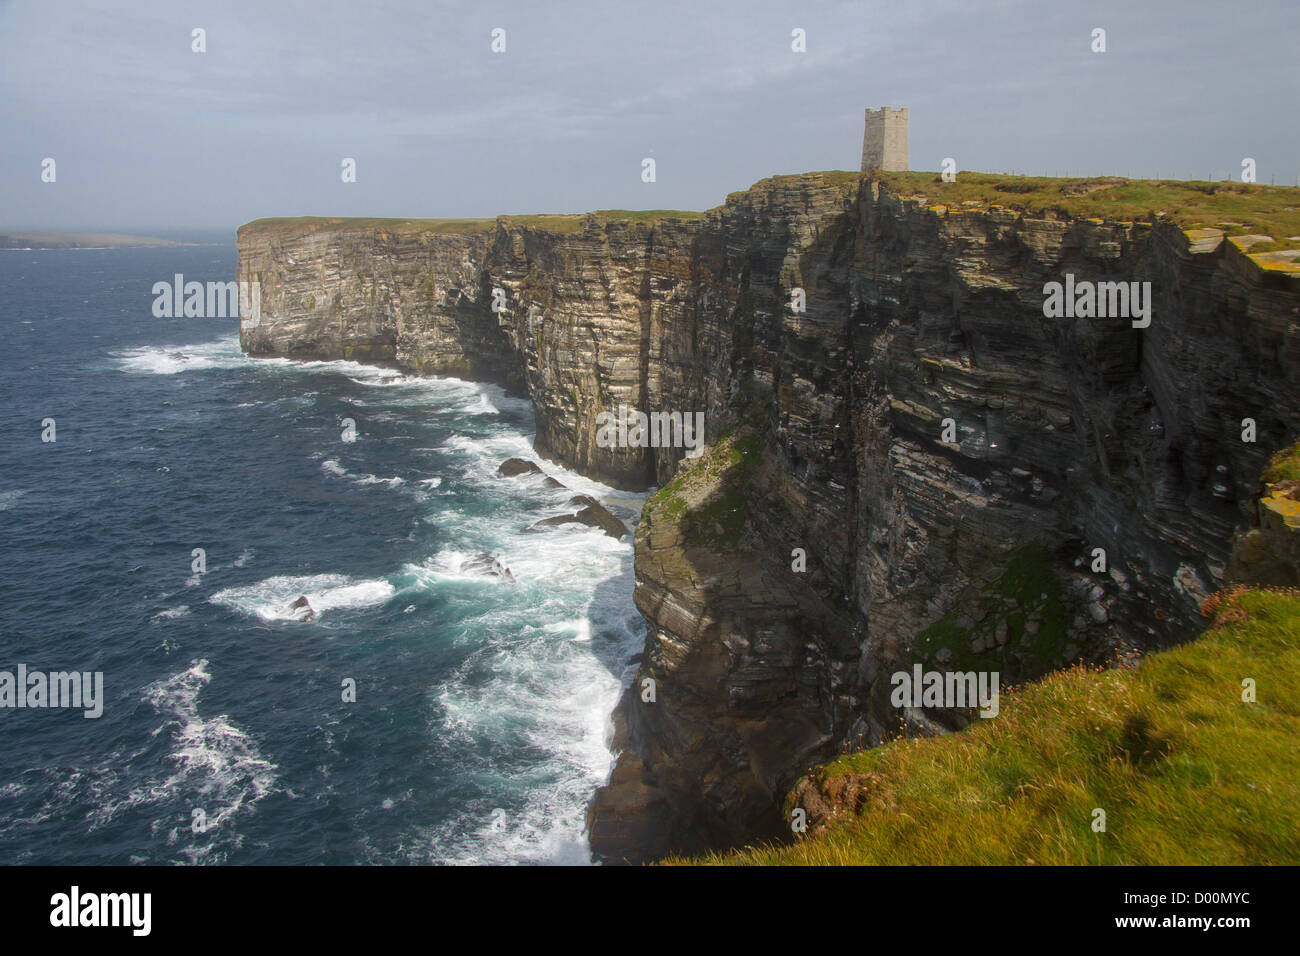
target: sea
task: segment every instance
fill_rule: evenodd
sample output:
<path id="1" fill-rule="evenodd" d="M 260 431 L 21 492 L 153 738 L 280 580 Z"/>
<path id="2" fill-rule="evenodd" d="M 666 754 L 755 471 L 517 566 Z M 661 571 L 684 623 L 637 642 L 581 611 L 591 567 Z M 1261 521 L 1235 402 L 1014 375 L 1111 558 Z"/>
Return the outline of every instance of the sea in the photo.
<path id="1" fill-rule="evenodd" d="M 631 535 L 620 541 L 582 525 L 528 531 L 579 493 L 601 498 L 632 527 L 642 502 L 536 456 L 531 405 L 491 385 L 342 361 L 295 361 L 242 355 L 236 318 L 157 318 L 152 287 L 181 273 L 188 282 L 234 279 L 236 247 L 224 241 L 167 248 L 0 251 L 0 408 L 0 671 L 102 673 L 102 716 L 87 718 L 85 708 L 0 707 L 0 864 L 589 864 L 584 806 L 609 772 L 608 719 L 644 642 L 644 624 L 634 608 Z M 567 489 L 545 488 L 542 477 L 500 478 L 496 468 L 511 456 L 535 460 Z M 304 595 L 317 616 L 303 621 L 287 606 Z M 483 568 L 482 553 L 510 569 L 507 577 Z"/>

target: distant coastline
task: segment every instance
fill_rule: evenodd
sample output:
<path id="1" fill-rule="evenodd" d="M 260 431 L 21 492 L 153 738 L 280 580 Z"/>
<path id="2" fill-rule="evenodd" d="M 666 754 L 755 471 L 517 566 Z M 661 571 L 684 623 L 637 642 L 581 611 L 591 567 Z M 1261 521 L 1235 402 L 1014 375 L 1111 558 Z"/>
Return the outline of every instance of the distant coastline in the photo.
<path id="1" fill-rule="evenodd" d="M 152 237 L 120 234 L 83 233 L 72 232 L 0 232 L 0 249 L 22 250 L 73 249 L 94 249 L 140 247 L 170 247 L 191 246 L 196 244 Z"/>

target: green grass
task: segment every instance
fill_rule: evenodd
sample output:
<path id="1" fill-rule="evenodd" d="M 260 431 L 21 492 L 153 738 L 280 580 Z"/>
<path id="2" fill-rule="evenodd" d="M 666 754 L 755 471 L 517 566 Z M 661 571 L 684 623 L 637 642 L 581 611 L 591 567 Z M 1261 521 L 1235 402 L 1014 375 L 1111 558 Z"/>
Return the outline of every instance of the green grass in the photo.
<path id="1" fill-rule="evenodd" d="M 1119 177 L 1032 177 L 959 171 L 954 182 L 945 183 L 938 172 L 910 171 L 871 173 L 892 193 L 907 198 L 924 198 L 930 206 L 943 206 L 956 212 L 1001 207 L 1036 216 L 1052 214 L 1062 217 L 1131 223 L 1149 221 L 1153 214 L 1166 217 L 1185 230 L 1212 228 L 1222 230 L 1227 236 L 1266 235 L 1273 241 L 1249 246 L 1251 255 L 1300 248 L 1300 188 L 1226 182 L 1126 179 Z M 868 175 L 851 171 L 822 171 L 813 173 L 774 177 L 755 185 L 782 184 L 805 177 L 817 177 L 848 192 Z M 1275 262 L 1256 260 L 1261 266 L 1292 270 L 1290 257 Z M 728 201 L 740 201 L 744 192 L 730 195 Z"/>
<path id="2" fill-rule="evenodd" d="M 1300 248 L 1300 191 L 1294 187 L 1224 182 L 1152 180 L 1129 180 L 1116 177 L 1082 178 L 1028 177 L 959 172 L 954 183 L 944 183 L 937 172 L 884 172 L 876 175 L 894 193 L 904 196 L 924 196 L 931 205 L 944 204 L 954 209 L 1001 206 L 1040 215 L 1049 211 L 1073 218 L 1090 218 L 1124 222 L 1142 221 L 1154 214 L 1162 214 L 1184 229 L 1216 228 L 1229 236 L 1268 235 L 1275 241 L 1251 247 L 1251 253 Z"/>
<path id="3" fill-rule="evenodd" d="M 701 457 L 647 500 L 645 511 L 652 523 L 664 520 L 680 523 L 683 544 L 687 547 L 708 548 L 719 553 L 731 551 L 740 543 L 747 519 L 746 503 L 752 491 L 751 482 L 762 460 L 764 441 L 762 435 L 746 431 L 734 434 L 724 434 L 705 450 Z"/>
<path id="4" fill-rule="evenodd" d="M 846 809 L 826 829 L 787 846 L 765 846 L 675 863 L 770 865 L 956 864 L 1300 864 L 1300 591 L 1227 591 L 1206 602 L 1212 628 L 1194 642 L 1145 657 L 1135 669 L 1071 668 L 1002 696 L 1000 714 L 947 737 L 900 740 L 837 760 L 817 771 L 814 781 L 822 795 L 858 793 L 861 801 L 856 813 Z M 1242 702 L 1242 679 L 1256 680 L 1257 701 Z M 1094 807 L 1106 810 L 1106 832 L 1092 831 Z"/>
<path id="5" fill-rule="evenodd" d="M 1279 452 L 1271 459 L 1270 464 L 1261 476 L 1264 483 L 1271 484 L 1291 480 L 1300 480 L 1300 444 L 1296 444 Z"/>
<path id="6" fill-rule="evenodd" d="M 594 218 L 600 224 L 617 221 L 652 224 L 671 219 L 698 219 L 703 212 L 683 210 L 628 210 L 610 209 L 581 214 L 533 214 L 495 217 L 410 219 L 351 217 L 299 217 L 258 219 L 239 228 L 241 233 L 252 234 L 277 231 L 293 226 L 300 233 L 350 230 L 373 230 L 393 234 L 411 234 L 416 233 L 472 235 L 492 231 L 499 221 L 512 226 L 530 228 L 561 234 L 573 234 L 582 230 L 585 219 Z"/>

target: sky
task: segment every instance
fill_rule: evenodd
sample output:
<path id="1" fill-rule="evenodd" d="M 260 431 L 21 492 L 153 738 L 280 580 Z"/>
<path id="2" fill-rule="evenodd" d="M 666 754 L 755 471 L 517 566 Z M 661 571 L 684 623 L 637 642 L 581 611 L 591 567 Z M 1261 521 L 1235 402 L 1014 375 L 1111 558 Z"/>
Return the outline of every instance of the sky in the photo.
<path id="1" fill-rule="evenodd" d="M 471 2 L 243 0 L 0 0 L 0 229 L 111 231 L 229 230 L 258 217 L 302 215 L 452 217 L 630 208 L 707 209 L 768 175 L 859 167 L 864 107 L 909 107 L 911 168 L 936 171 L 951 156 L 958 170 L 1206 179 L 1240 178 L 1242 159 L 1253 158 L 1260 183 L 1294 184 L 1300 176 L 1300 4 L 1293 0 L 1100 0 L 844 0 L 640 0 L 487 0 Z M 343 159 L 356 160 L 356 182 L 342 182 Z M 195 28 L 205 30 L 206 53 L 193 52 Z M 1096 28 L 1105 30 L 1106 52 L 1092 52 Z M 655 182 L 642 181 L 645 158 L 655 160 Z M 805 31 L 806 53 L 792 50 L 795 29 Z M 54 159 L 55 182 L 41 181 L 45 159 Z M 492 52 L 495 29 L 504 30 L 505 52 Z"/>

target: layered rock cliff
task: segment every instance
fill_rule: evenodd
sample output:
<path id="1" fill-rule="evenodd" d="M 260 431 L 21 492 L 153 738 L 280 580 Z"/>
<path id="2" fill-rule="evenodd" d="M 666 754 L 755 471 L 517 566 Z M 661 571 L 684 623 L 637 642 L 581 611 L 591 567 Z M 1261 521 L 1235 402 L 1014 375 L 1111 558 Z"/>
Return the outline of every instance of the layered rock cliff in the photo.
<path id="1" fill-rule="evenodd" d="M 664 486 L 648 503 L 636 537 L 636 603 L 648 621 L 647 653 L 617 718 L 619 763 L 588 814 L 594 851 L 610 861 L 730 845 L 789 832 L 778 808 L 787 788 L 803 772 L 850 742 L 877 743 L 903 722 L 922 732 L 961 727 L 965 713 L 891 707 L 889 674 L 920 661 L 927 669 L 998 670 L 1004 683 L 1032 678 L 1077 657 L 1097 661 L 1190 638 L 1198 629 L 1198 601 L 1223 582 L 1232 534 L 1254 525 L 1257 477 L 1271 452 L 1300 435 L 1300 282 L 1293 268 L 1269 268 L 1214 230 L 1188 232 L 1159 215 L 1135 223 L 1021 212 L 991 204 L 941 205 L 854 174 L 810 174 L 765 180 L 697 219 L 626 220 L 591 215 L 557 230 L 503 219 L 457 233 L 391 221 L 265 220 L 241 228 L 239 279 L 261 283 L 261 321 L 240 334 L 249 353 L 384 360 L 415 370 L 496 380 L 528 393 L 536 410 L 538 452 L 622 487 Z M 595 416 L 623 405 L 644 411 L 705 412 L 708 452 L 685 463 L 683 448 L 600 448 Z M 1150 282 L 1151 325 L 1136 329 L 1128 318 L 1045 318 L 1044 283 L 1074 280 Z M 806 296 L 806 312 L 791 307 L 795 289 Z"/>

